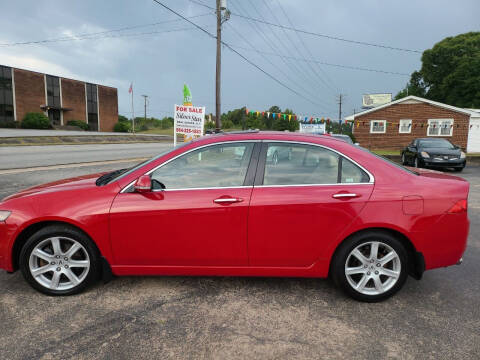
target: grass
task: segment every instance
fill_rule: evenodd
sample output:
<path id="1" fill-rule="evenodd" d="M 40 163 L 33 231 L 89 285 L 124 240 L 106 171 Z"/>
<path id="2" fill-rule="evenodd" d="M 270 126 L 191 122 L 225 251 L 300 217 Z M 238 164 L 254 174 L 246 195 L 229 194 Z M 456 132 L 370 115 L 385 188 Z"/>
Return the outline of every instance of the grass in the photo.
<path id="1" fill-rule="evenodd" d="M 400 156 L 400 151 L 398 150 L 394 150 L 380 149 L 372 150 L 372 152 L 382 156 L 389 155 L 395 155 Z"/>

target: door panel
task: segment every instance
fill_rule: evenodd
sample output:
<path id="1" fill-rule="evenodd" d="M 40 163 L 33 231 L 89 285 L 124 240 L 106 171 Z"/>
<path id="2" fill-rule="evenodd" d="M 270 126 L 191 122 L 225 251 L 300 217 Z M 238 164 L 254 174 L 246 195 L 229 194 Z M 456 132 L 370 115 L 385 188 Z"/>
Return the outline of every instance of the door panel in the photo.
<path id="1" fill-rule="evenodd" d="M 336 241 L 343 231 L 359 214 L 370 197 L 373 187 L 368 174 L 357 165 L 332 150 L 317 146 L 292 143 L 273 142 L 263 145 L 250 205 L 248 229 L 249 262 L 251 266 L 310 267 L 321 257 L 322 251 L 330 243 Z M 289 157 L 277 162 L 270 159 L 268 155 L 278 148 L 289 148 Z"/>
<path id="2" fill-rule="evenodd" d="M 322 251 L 330 243 L 336 240 L 342 232 L 355 218 L 360 212 L 369 198 L 373 188 L 371 184 L 359 185 L 346 185 L 334 185 L 275 187 L 255 187 L 252 194 L 249 218 L 248 241 L 250 265 L 255 266 L 277 266 L 308 267 L 318 260 Z M 334 198 L 333 195 L 341 192 L 359 195 L 354 198 Z"/>
<path id="3" fill-rule="evenodd" d="M 253 142 L 230 142 L 218 144 L 214 144 L 191 150 L 163 164 L 149 174 L 155 190 L 145 193 L 126 192 L 118 195 L 113 202 L 110 218 L 111 238 L 115 260 L 118 265 L 227 266 L 240 266 L 248 264 L 247 243 L 247 215 L 260 145 Z"/>
<path id="4" fill-rule="evenodd" d="M 111 238 L 115 260 L 118 265 L 164 265 L 207 266 L 236 266 L 247 265 L 247 256 L 246 239 L 248 206 L 252 189 L 251 187 L 240 188 L 196 190 L 160 191 L 149 193 L 124 193 L 117 196 L 112 206 L 110 219 L 111 231 Z M 217 203 L 213 201 L 220 198 L 236 198 L 244 201 L 232 203 Z"/>

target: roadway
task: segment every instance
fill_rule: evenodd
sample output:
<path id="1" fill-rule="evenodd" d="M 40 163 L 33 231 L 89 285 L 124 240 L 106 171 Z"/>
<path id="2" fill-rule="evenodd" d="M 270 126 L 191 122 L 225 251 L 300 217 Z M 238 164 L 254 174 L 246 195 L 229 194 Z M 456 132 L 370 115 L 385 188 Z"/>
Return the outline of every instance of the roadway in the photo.
<path id="1" fill-rule="evenodd" d="M 7 169 L 36 167 L 41 166 L 49 166 L 53 165 L 79 163 L 110 160 L 127 159 L 134 159 L 151 157 L 171 148 L 173 148 L 173 142 L 171 143 L 140 143 L 118 144 L 65 145 L 39 146 L 18 146 L 0 147 L 0 170 Z"/>

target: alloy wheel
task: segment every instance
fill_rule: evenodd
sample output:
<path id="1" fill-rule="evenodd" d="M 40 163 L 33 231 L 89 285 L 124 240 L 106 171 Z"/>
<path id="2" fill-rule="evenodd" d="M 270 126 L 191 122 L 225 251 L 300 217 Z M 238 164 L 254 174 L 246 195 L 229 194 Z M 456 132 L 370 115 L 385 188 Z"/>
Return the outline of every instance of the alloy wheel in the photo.
<path id="1" fill-rule="evenodd" d="M 45 288 L 53 290 L 69 290 L 77 286 L 83 282 L 89 273 L 90 265 L 90 258 L 84 246 L 77 241 L 67 237 L 51 237 L 42 241 L 35 246 L 31 252 L 29 258 L 29 270 L 33 278 L 37 282 Z"/>
<path id="2" fill-rule="evenodd" d="M 372 241 L 361 244 L 353 249 L 348 256 L 345 265 L 345 275 L 350 286 L 358 292 L 365 295 L 380 295 L 391 289 L 397 282 L 400 277 L 401 271 L 401 261 L 399 256 L 395 250 L 390 246 L 382 242 Z"/>

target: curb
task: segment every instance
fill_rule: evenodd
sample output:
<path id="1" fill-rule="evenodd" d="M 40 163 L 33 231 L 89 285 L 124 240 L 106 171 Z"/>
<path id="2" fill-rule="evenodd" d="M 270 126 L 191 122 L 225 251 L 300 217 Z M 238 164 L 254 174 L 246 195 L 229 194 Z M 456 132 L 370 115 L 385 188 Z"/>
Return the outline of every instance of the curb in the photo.
<path id="1" fill-rule="evenodd" d="M 0 137 L 0 146 L 30 146 L 34 145 L 38 146 L 47 145 L 74 145 L 97 144 L 114 144 L 137 143 L 148 143 L 169 142 L 173 142 L 173 137 L 168 135 L 163 136 L 135 135 L 94 135 L 90 136 L 82 135 L 76 136 L 54 136 L 10 137 Z"/>

